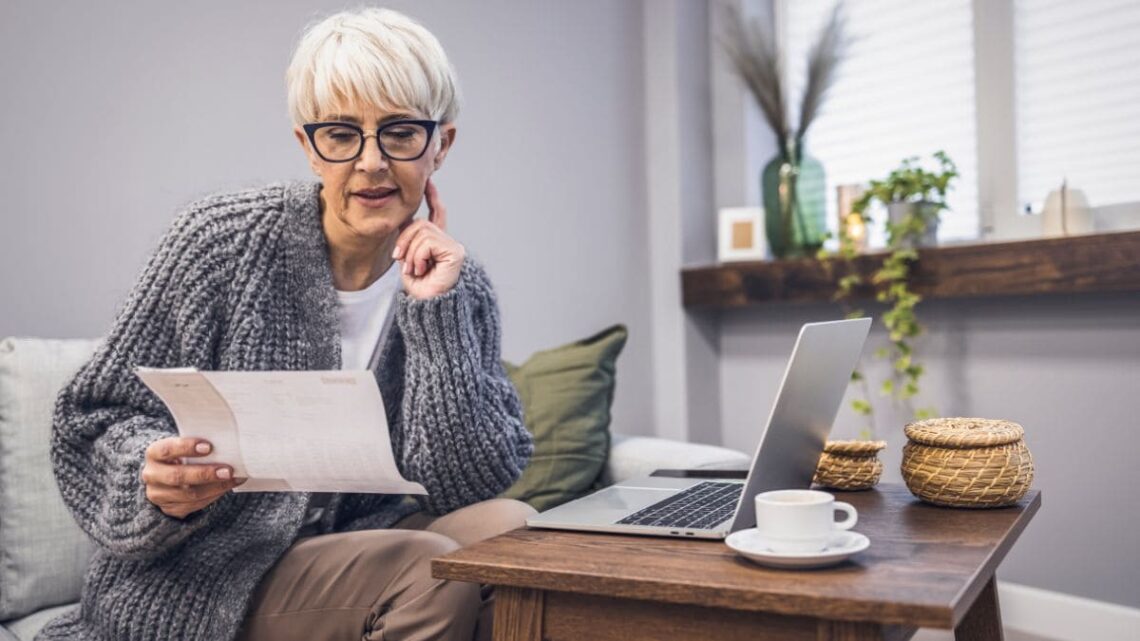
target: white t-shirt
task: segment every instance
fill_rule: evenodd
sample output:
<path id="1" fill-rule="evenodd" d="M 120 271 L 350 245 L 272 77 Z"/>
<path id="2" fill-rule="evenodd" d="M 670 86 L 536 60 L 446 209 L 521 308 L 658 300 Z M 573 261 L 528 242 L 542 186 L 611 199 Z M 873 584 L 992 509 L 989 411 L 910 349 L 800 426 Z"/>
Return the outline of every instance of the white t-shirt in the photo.
<path id="1" fill-rule="evenodd" d="M 342 355 L 342 369 L 367 369 L 373 352 L 381 338 L 387 316 L 395 298 L 395 294 L 402 289 L 399 263 L 394 262 L 387 272 L 364 290 L 354 291 L 336 290 L 339 304 L 338 314 L 340 323 Z M 298 536 L 312 536 L 319 532 L 318 524 L 331 497 L 331 493 L 315 493 Z"/>
<path id="2" fill-rule="evenodd" d="M 368 365 L 374 350 L 379 342 L 385 321 L 397 292 L 402 289 L 402 281 L 398 262 L 393 262 L 392 266 L 379 278 L 365 289 L 357 291 L 336 291 L 339 303 L 338 313 L 340 322 L 342 355 L 342 369 L 368 369 Z"/>

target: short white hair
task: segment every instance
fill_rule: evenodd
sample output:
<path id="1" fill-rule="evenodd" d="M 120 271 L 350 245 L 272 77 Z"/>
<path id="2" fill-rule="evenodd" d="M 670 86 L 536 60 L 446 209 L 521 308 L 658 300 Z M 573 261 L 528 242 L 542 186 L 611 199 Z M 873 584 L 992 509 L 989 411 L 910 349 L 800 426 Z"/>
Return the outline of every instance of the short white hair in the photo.
<path id="1" fill-rule="evenodd" d="M 362 101 L 389 111 L 415 110 L 443 123 L 454 122 L 459 110 L 459 92 L 454 70 L 437 38 L 416 21 L 396 11 L 377 8 L 365 8 L 332 15 L 308 27 L 299 41 L 286 74 L 288 110 L 295 125 L 316 121 L 320 115 L 346 103 Z"/>

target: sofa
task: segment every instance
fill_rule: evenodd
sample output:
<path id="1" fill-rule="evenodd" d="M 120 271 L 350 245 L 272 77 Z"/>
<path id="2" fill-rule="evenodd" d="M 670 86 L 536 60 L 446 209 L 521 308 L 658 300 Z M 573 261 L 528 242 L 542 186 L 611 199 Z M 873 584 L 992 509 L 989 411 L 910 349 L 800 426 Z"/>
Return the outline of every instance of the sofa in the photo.
<path id="1" fill-rule="evenodd" d="M 27 338 L 6 338 L 0 341 L 0 641 L 29 641 L 48 620 L 76 606 L 91 545 L 72 520 L 59 495 L 50 467 L 49 448 L 52 409 L 59 390 L 91 355 L 99 341 L 78 339 L 58 340 Z M 598 483 L 604 485 L 662 468 L 705 468 L 738 469 L 747 465 L 749 458 L 741 452 L 715 446 L 691 444 L 657 438 L 612 434 L 610 449 Z"/>

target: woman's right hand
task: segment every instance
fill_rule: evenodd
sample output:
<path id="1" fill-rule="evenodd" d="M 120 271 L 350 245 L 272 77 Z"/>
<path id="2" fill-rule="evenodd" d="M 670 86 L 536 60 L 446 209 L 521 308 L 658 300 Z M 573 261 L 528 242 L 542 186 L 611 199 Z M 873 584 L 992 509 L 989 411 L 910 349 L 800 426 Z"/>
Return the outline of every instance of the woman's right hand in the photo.
<path id="1" fill-rule="evenodd" d="M 233 468 L 224 464 L 194 464 L 181 462 L 182 457 L 195 457 L 209 454 L 212 449 L 210 442 L 194 438 L 170 437 L 153 441 L 146 450 L 146 461 L 140 477 L 145 486 L 147 499 L 169 516 L 181 519 L 211 504 L 237 485 L 244 483 L 245 479 L 233 479 Z"/>

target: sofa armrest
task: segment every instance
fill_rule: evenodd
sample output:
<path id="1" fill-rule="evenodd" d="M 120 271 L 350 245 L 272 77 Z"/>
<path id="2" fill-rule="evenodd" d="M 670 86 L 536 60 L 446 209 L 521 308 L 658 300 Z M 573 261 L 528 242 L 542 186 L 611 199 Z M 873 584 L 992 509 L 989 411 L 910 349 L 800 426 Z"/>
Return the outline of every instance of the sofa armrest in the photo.
<path id="1" fill-rule="evenodd" d="M 675 440 L 652 437 L 630 436 L 613 433 L 610 450 L 601 480 L 602 484 L 607 486 L 617 481 L 647 475 L 658 469 L 692 469 L 701 468 L 724 469 L 747 469 L 751 458 L 739 451 L 717 446 L 689 443 Z"/>
<path id="2" fill-rule="evenodd" d="M 79 607 L 78 602 L 64 605 L 44 608 L 14 621 L 5 621 L 0 629 L 0 641 L 31 641 L 49 621 Z"/>

